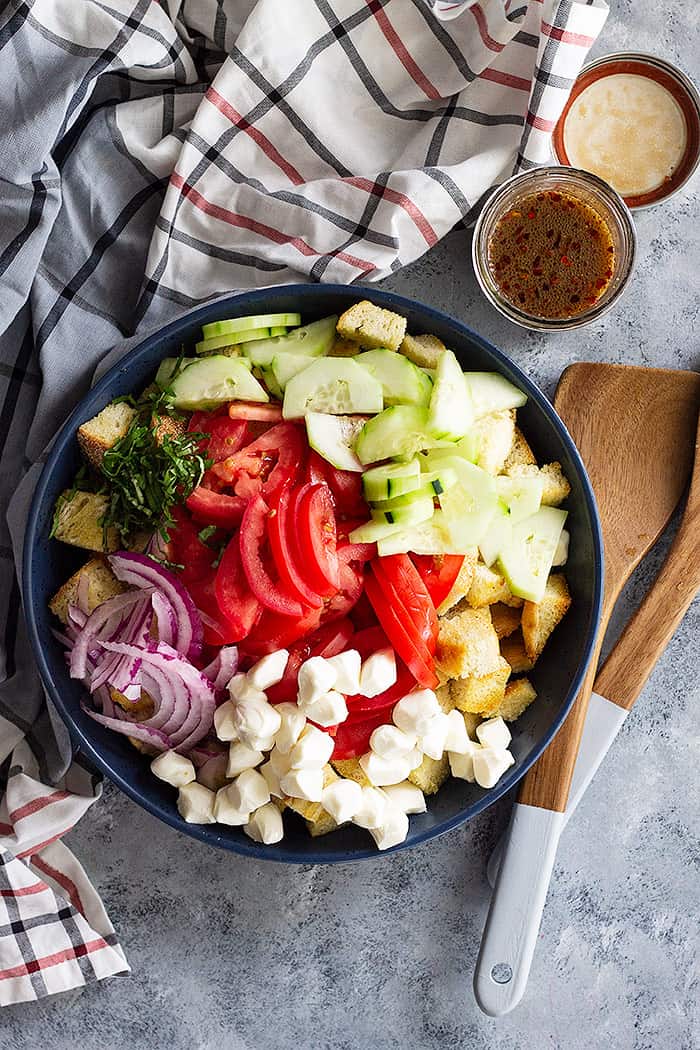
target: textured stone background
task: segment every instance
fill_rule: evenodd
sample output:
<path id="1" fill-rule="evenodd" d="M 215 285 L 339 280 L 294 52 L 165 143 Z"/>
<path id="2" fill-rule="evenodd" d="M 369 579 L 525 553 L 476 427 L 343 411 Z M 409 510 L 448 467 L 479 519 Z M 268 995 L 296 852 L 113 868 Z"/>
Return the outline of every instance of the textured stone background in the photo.
<path id="1" fill-rule="evenodd" d="M 496 1050 L 660 1050 L 687 1050 L 698 1045 L 697 921 L 700 910 L 697 725 L 700 604 L 695 603 L 658 667 L 569 829 L 564 833 L 527 993 L 516 1013 L 495 1022 L 479 1013 L 471 992 L 473 965 L 489 900 L 485 861 L 508 816 L 508 800 L 436 843 L 361 865 L 318 869 L 257 864 L 178 836 L 110 787 L 68 840 L 95 880 L 122 940 L 134 973 L 49 1002 L 5 1009 L 0 1020 L 1 1050 L 124 1048 L 256 1050 L 390 1048 Z M 551 395 L 563 367 L 581 359 L 697 369 L 700 365 L 698 279 L 700 252 L 696 181 L 669 205 L 637 216 L 640 264 L 620 308 L 590 329 L 552 336 L 523 333 L 498 316 L 481 298 L 471 273 L 469 234 L 457 232 L 387 286 L 455 314 L 508 352 Z M 700 57 L 700 21 L 693 0 L 663 6 L 648 0 L 615 0 L 598 53 L 632 48 L 669 57 L 697 76 Z M 640 599 L 663 557 L 663 542 L 627 588 L 613 632 Z"/>

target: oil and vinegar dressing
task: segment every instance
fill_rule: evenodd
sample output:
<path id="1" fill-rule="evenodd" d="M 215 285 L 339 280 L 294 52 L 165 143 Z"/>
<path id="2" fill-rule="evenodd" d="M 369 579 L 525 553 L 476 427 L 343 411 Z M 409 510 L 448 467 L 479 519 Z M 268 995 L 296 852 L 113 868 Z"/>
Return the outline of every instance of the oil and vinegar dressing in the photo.
<path id="1" fill-rule="evenodd" d="M 577 316 L 589 310 L 605 292 L 613 276 L 615 250 L 608 225 L 587 203 L 564 192 L 548 190 L 526 196 L 516 207 L 509 209 L 496 225 L 488 245 L 489 268 L 501 295 L 519 310 L 535 317 L 553 320 Z"/>

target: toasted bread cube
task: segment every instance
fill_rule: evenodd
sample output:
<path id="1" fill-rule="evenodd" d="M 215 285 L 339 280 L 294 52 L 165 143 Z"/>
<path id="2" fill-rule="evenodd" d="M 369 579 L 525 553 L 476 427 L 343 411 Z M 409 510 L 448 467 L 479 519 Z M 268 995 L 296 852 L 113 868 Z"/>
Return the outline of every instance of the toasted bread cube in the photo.
<path id="1" fill-rule="evenodd" d="M 544 483 L 542 501 L 542 506 L 559 506 L 570 494 L 571 488 L 569 483 L 562 471 L 561 464 L 555 461 L 540 468 L 532 465 L 516 465 L 507 470 L 508 475 L 512 477 L 533 476 L 541 476 Z"/>
<path id="2" fill-rule="evenodd" d="M 519 427 L 516 425 L 514 429 L 513 441 L 509 452 L 503 467 L 503 472 L 508 474 L 512 468 L 519 466 L 533 465 L 537 466 L 537 460 L 532 450 Z"/>
<path id="3" fill-rule="evenodd" d="M 475 739 L 476 728 L 483 719 L 482 719 L 481 715 L 470 712 L 462 712 L 469 737 L 473 740 Z"/>
<path id="4" fill-rule="evenodd" d="M 322 809 L 318 817 L 315 821 L 305 820 L 306 827 L 312 837 L 318 837 L 329 833 L 338 829 L 339 826 L 333 817 L 326 811 Z"/>
<path id="5" fill-rule="evenodd" d="M 472 714 L 490 715 L 497 709 L 503 700 L 508 679 L 511 673 L 511 667 L 505 659 L 499 656 L 499 663 L 497 669 L 489 674 L 480 677 L 472 676 L 459 679 L 455 679 L 450 682 L 450 692 L 455 705 L 460 711 Z"/>
<path id="6" fill-rule="evenodd" d="M 57 504 L 53 537 L 66 543 L 85 549 L 100 552 L 116 551 L 120 547 L 119 531 L 113 525 L 103 531 L 102 520 L 108 509 L 108 501 L 105 495 L 96 493 L 68 490 L 59 497 Z"/>
<path id="7" fill-rule="evenodd" d="M 158 749 L 144 741 L 133 737 L 126 737 L 129 742 L 136 750 L 145 755 L 151 757 L 155 756 L 160 753 Z"/>
<path id="8" fill-rule="evenodd" d="M 68 607 L 77 603 L 79 588 L 82 581 L 86 581 L 85 592 L 86 611 L 90 613 L 103 602 L 125 590 L 125 585 L 115 577 L 106 561 L 99 556 L 88 561 L 63 584 L 49 602 L 50 611 L 65 625 L 68 621 Z"/>
<path id="9" fill-rule="evenodd" d="M 563 574 L 551 574 L 548 579 L 544 596 L 539 603 L 525 601 L 522 612 L 522 632 L 525 650 L 529 658 L 536 662 L 550 636 L 566 614 L 571 604 L 571 599 L 566 579 Z"/>
<path id="10" fill-rule="evenodd" d="M 450 685 L 450 681 L 446 681 L 438 686 L 435 692 L 438 703 L 442 711 L 447 714 L 448 713 L 455 708 L 455 703 L 452 697 Z"/>
<path id="11" fill-rule="evenodd" d="M 445 345 L 437 336 L 427 334 L 423 335 L 413 336 L 406 334 L 399 348 L 401 353 L 418 366 L 427 369 L 436 369 L 439 357 L 446 349 Z"/>
<path id="12" fill-rule="evenodd" d="M 92 467 L 99 470 L 101 466 L 104 453 L 126 434 L 137 413 L 134 408 L 124 402 L 109 404 L 99 413 L 78 428 L 77 435 L 78 443 L 85 458 Z"/>
<path id="13" fill-rule="evenodd" d="M 510 636 L 520 627 L 521 615 L 521 608 L 517 607 L 513 607 L 499 602 L 490 606 L 493 626 L 498 636 L 499 640 Z"/>
<path id="14" fill-rule="evenodd" d="M 534 662 L 526 653 L 522 632 L 519 630 L 506 638 L 503 638 L 500 643 L 501 653 L 504 658 L 510 665 L 513 674 L 518 674 L 528 672 L 534 667 Z"/>
<path id="15" fill-rule="evenodd" d="M 501 717 L 506 721 L 515 721 L 536 698 L 537 694 L 528 678 L 523 677 L 514 680 L 507 684 L 504 697 L 495 714 Z"/>
<path id="16" fill-rule="evenodd" d="M 357 343 L 347 339 L 336 339 L 328 355 L 330 357 L 338 357 L 343 358 L 352 357 L 358 354 L 359 348 Z"/>
<path id="17" fill-rule="evenodd" d="M 424 794 L 429 795 L 435 794 L 447 779 L 450 773 L 448 756 L 446 752 L 441 759 L 437 760 L 424 755 L 422 763 L 410 773 L 407 779 L 422 790 Z"/>
<path id="18" fill-rule="evenodd" d="M 478 550 L 474 549 L 466 552 L 461 569 L 449 593 L 437 609 L 439 615 L 444 615 L 455 606 L 461 599 L 467 595 L 470 589 L 478 559 Z"/>
<path id="19" fill-rule="evenodd" d="M 286 805 L 286 807 L 302 816 L 307 822 L 314 824 L 321 821 L 325 818 L 329 818 L 329 814 L 324 810 L 320 802 L 314 802 L 285 795 L 283 800 Z M 334 769 L 328 763 L 323 767 L 324 779 L 324 787 L 339 778 Z"/>
<path id="20" fill-rule="evenodd" d="M 340 777 L 352 780 L 363 786 L 372 786 L 370 781 L 359 764 L 359 758 L 352 758 L 341 760 L 332 760 L 331 765 Z"/>
<path id="21" fill-rule="evenodd" d="M 479 561 L 475 566 L 471 585 L 466 599 L 471 608 L 482 608 L 496 603 L 500 603 L 517 608 L 523 604 L 522 599 L 513 595 L 508 586 L 504 577 L 493 569 L 488 567 Z"/>
<path id="22" fill-rule="evenodd" d="M 140 698 L 135 701 L 130 700 L 110 686 L 109 690 L 112 700 L 133 717 L 135 721 L 139 722 L 144 721 L 152 716 L 154 712 L 154 702 L 151 696 L 147 692 L 142 691 Z"/>
<path id="23" fill-rule="evenodd" d="M 179 418 L 167 415 L 154 415 L 151 424 L 157 443 L 162 444 L 164 437 L 176 438 L 181 436 L 187 432 L 188 420 L 182 417 Z"/>
<path id="24" fill-rule="evenodd" d="M 477 465 L 489 473 L 495 475 L 499 474 L 503 468 L 512 446 L 515 430 L 515 410 L 511 409 L 488 414 L 477 420 L 473 427 L 478 436 L 479 444 L 479 450 Z"/>
<path id="25" fill-rule="evenodd" d="M 448 678 L 460 678 L 470 675 L 483 676 L 491 673 L 499 668 L 500 658 L 498 638 L 492 624 L 489 609 L 466 609 L 449 619 L 440 619 L 435 659 L 436 665 Z"/>
<path id="26" fill-rule="evenodd" d="M 404 337 L 406 328 L 406 319 L 397 314 L 379 307 L 366 299 L 353 305 L 340 316 L 336 328 L 340 337 L 351 341 L 364 348 L 386 348 L 397 351 Z"/>

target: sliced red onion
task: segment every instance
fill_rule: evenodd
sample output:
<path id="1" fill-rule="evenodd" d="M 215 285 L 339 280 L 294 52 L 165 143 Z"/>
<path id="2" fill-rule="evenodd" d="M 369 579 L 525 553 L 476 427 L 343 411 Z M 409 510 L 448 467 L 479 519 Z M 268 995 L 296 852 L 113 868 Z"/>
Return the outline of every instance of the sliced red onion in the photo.
<path id="1" fill-rule="evenodd" d="M 173 648 L 194 660 L 200 655 L 203 642 L 203 630 L 201 617 L 191 597 L 179 579 L 169 570 L 146 555 L 130 552 L 120 552 L 108 556 L 109 563 L 117 578 L 126 583 L 139 588 L 156 588 L 170 602 L 175 616 L 177 631 L 173 643 Z"/>
<path id="2" fill-rule="evenodd" d="M 215 690 L 219 691 L 225 688 L 238 669 L 238 650 L 236 646 L 227 646 L 221 648 L 209 665 L 203 669 L 202 673 L 213 682 Z"/>
<path id="3" fill-rule="evenodd" d="M 228 749 L 226 748 L 217 741 L 207 741 L 205 740 L 192 748 L 187 755 L 197 768 L 201 768 L 214 758 L 221 758 L 228 759 Z"/>
<path id="4" fill-rule="evenodd" d="M 73 645 L 73 641 L 66 635 L 51 627 L 51 633 L 59 642 L 64 648 L 70 651 Z"/>
<path id="5" fill-rule="evenodd" d="M 151 597 L 153 611 L 155 615 L 158 635 L 159 640 L 173 647 L 178 633 L 177 619 L 172 604 L 159 590 L 154 590 Z"/>
<path id="6" fill-rule="evenodd" d="M 120 621 L 124 611 L 142 600 L 142 595 L 137 591 L 131 591 L 110 598 L 95 609 L 87 619 L 80 634 L 76 640 L 71 653 L 70 674 L 72 678 L 85 679 L 87 675 L 87 659 L 92 647 L 101 642 L 99 637 L 101 632 L 109 635 Z"/>
<path id="7" fill-rule="evenodd" d="M 162 751 L 171 749 L 171 742 L 167 736 L 159 730 L 151 728 L 147 722 L 134 722 L 113 717 L 102 715 L 82 704 L 82 710 L 91 718 L 102 725 L 117 732 L 145 742 Z"/>
<path id="8" fill-rule="evenodd" d="M 82 573 L 79 579 L 76 595 L 76 603 L 79 609 L 87 615 L 89 612 L 89 579 L 87 573 Z"/>
<path id="9" fill-rule="evenodd" d="M 108 683 L 116 690 L 132 700 L 138 699 L 140 692 L 140 677 L 139 673 L 140 663 L 136 666 L 133 660 L 116 654 L 103 651 L 96 663 L 90 682 L 90 689 L 92 693 L 102 685 Z M 152 616 L 151 605 L 152 596 L 139 592 L 141 596 L 141 603 L 135 603 L 125 622 L 105 640 L 113 641 L 117 640 L 131 644 L 145 644 L 148 636 Z"/>

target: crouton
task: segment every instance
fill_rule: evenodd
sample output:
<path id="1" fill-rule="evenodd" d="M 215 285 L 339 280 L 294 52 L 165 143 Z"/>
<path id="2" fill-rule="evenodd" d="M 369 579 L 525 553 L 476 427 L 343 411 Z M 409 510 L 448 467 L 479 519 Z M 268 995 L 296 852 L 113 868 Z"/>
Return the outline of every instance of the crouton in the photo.
<path id="1" fill-rule="evenodd" d="M 140 698 L 134 702 L 116 690 L 110 687 L 109 691 L 113 702 L 118 705 L 125 711 L 132 716 L 134 721 L 139 722 L 145 721 L 153 715 L 154 711 L 154 702 L 151 696 L 147 692 L 142 691 Z"/>
<path id="2" fill-rule="evenodd" d="M 526 653 L 522 632 L 519 630 L 508 637 L 502 639 L 500 643 L 501 654 L 510 665 L 513 673 L 518 674 L 532 670 L 534 663 Z"/>
<path id="3" fill-rule="evenodd" d="M 366 299 L 353 305 L 340 316 L 336 328 L 341 339 L 349 340 L 365 348 L 386 348 L 397 351 L 404 337 L 406 328 L 406 319 L 397 314 L 379 307 Z"/>
<path id="4" fill-rule="evenodd" d="M 500 716 L 506 721 L 515 721 L 536 698 L 537 694 L 528 678 L 518 678 L 507 684 L 503 700 L 494 714 L 494 718 Z"/>
<path id="5" fill-rule="evenodd" d="M 242 356 L 241 353 L 240 344 L 231 344 L 211 350 L 201 352 L 197 351 L 197 357 L 202 358 L 210 356 L 217 356 L 238 357 Z"/>
<path id="6" fill-rule="evenodd" d="M 311 802 L 307 800 L 288 796 L 284 796 L 283 800 L 287 808 L 298 814 L 311 824 L 315 824 L 325 818 L 329 818 L 329 814 L 324 810 L 320 802 Z M 324 777 L 324 787 L 339 779 L 334 769 L 328 763 L 323 767 Z"/>
<path id="7" fill-rule="evenodd" d="M 165 436 L 172 438 L 180 437 L 187 432 L 188 420 L 183 417 L 176 417 L 158 414 L 153 416 L 151 423 L 151 427 L 157 442 L 161 444 Z"/>
<path id="8" fill-rule="evenodd" d="M 421 764 L 409 774 L 407 779 L 422 790 L 424 794 L 431 795 L 436 793 L 449 776 L 450 772 L 448 756 L 446 752 L 441 759 L 437 760 L 425 755 Z"/>
<path id="9" fill-rule="evenodd" d="M 500 661 L 498 638 L 492 624 L 489 609 L 467 609 L 448 619 L 440 619 L 435 659 L 436 665 L 448 678 L 461 678 L 469 675 L 484 676 L 498 669 Z"/>
<path id="10" fill-rule="evenodd" d="M 328 354 L 329 357 L 343 358 L 352 357 L 358 354 L 359 350 L 357 343 L 346 339 L 336 339 Z"/>
<path id="11" fill-rule="evenodd" d="M 104 453 L 126 434 L 137 413 L 129 404 L 122 402 L 109 404 L 100 412 L 78 428 L 77 435 L 78 443 L 85 459 L 96 470 L 100 470 Z"/>
<path id="12" fill-rule="evenodd" d="M 361 767 L 357 758 L 352 758 L 341 760 L 334 760 L 330 763 L 340 777 L 352 780 L 363 786 L 371 786 L 371 782 L 367 777 Z"/>
<path id="13" fill-rule="evenodd" d="M 466 552 L 461 569 L 449 593 L 437 609 L 439 615 L 444 615 L 469 593 L 478 559 L 478 550 L 475 548 Z"/>
<path id="14" fill-rule="evenodd" d="M 468 604 L 473 608 L 480 608 L 497 603 L 501 603 L 516 608 L 520 607 L 523 603 L 522 599 L 513 595 L 508 586 L 504 577 L 494 570 L 480 562 L 475 565 L 472 582 L 466 598 Z"/>
<path id="15" fill-rule="evenodd" d="M 99 556 L 88 561 L 63 584 L 49 602 L 50 611 L 65 625 L 68 621 L 68 606 L 77 604 L 80 585 L 83 584 L 83 594 L 86 611 L 90 613 L 101 603 L 125 590 L 125 585 L 115 577 L 106 561 Z"/>
<path id="16" fill-rule="evenodd" d="M 510 467 L 507 471 L 508 475 L 512 477 L 535 476 L 540 475 L 544 483 L 542 501 L 542 506 L 558 506 L 569 496 L 571 489 L 570 484 L 564 475 L 560 464 L 556 461 L 539 468 L 533 465 L 517 465 Z"/>
<path id="17" fill-rule="evenodd" d="M 115 552 L 120 546 L 119 532 L 113 525 L 103 531 L 102 520 L 107 511 L 108 505 L 107 497 L 103 494 L 72 490 L 67 490 L 60 496 L 56 506 L 53 533 L 53 537 L 65 543 L 85 549 L 100 552 Z"/>
<path id="18" fill-rule="evenodd" d="M 512 607 L 502 603 L 494 603 L 490 608 L 493 625 L 499 640 L 508 637 L 516 631 L 520 627 L 521 613 L 521 609 L 517 607 Z"/>
<path id="19" fill-rule="evenodd" d="M 433 335 L 423 335 L 413 336 L 406 334 L 400 346 L 400 352 L 415 364 L 420 367 L 428 369 L 436 369 L 439 357 L 446 349 L 445 345 L 440 339 Z"/>
<path id="20" fill-rule="evenodd" d="M 450 683 L 451 696 L 457 709 L 465 713 L 489 715 L 500 706 L 503 700 L 508 679 L 511 673 L 511 667 L 505 659 L 500 656 L 497 669 L 489 674 L 479 677 L 473 676 L 457 679 L 453 679 Z"/>
<path id="21" fill-rule="evenodd" d="M 461 712 L 463 716 L 465 724 L 469 737 L 473 740 L 475 739 L 476 727 L 480 724 L 483 719 L 479 714 L 468 712 Z"/>
<path id="22" fill-rule="evenodd" d="M 551 574 L 548 579 L 544 595 L 539 603 L 525 601 L 522 612 L 522 632 L 525 650 L 529 658 L 536 662 L 551 634 L 566 614 L 571 604 L 571 599 L 565 576 L 561 574 Z"/>
<path id="23" fill-rule="evenodd" d="M 531 465 L 537 465 L 537 460 L 522 432 L 516 424 L 514 431 L 513 442 L 503 467 L 503 472 L 507 474 L 513 467 Z"/>
<path id="24" fill-rule="evenodd" d="M 455 703 L 451 695 L 450 682 L 447 681 L 439 685 L 435 691 L 437 700 L 441 709 L 444 713 L 448 713 L 455 708 Z"/>
<path id="25" fill-rule="evenodd" d="M 497 475 L 502 471 L 512 446 L 515 432 L 515 410 L 511 409 L 492 413 L 482 417 L 475 422 L 472 429 L 479 443 L 479 451 L 477 461 L 477 465 L 492 475 Z"/>

